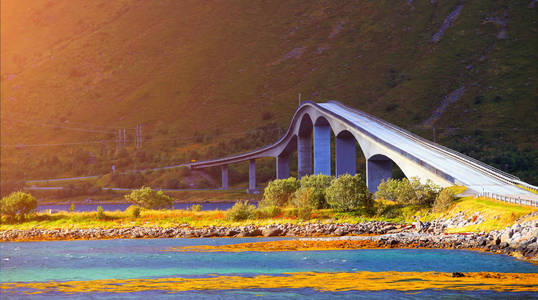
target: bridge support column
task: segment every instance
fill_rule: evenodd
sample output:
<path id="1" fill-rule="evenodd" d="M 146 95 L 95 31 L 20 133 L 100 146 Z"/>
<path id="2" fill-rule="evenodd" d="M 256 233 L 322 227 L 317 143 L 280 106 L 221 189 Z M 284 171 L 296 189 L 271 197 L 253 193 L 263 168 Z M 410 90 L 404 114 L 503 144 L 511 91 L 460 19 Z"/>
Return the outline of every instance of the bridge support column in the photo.
<path id="1" fill-rule="evenodd" d="M 331 175 L 331 130 L 329 124 L 321 124 L 319 125 L 314 125 L 314 174 L 318 174 Z"/>
<path id="2" fill-rule="evenodd" d="M 228 165 L 222 165 L 221 168 L 221 176 L 222 184 L 221 188 L 224 189 L 228 189 L 229 187 L 229 181 L 228 177 L 229 173 Z"/>
<path id="3" fill-rule="evenodd" d="M 280 154 L 276 159 L 276 179 L 285 179 L 289 177 L 290 177 L 289 158 L 289 154 Z"/>
<path id="4" fill-rule="evenodd" d="M 379 184 L 380 184 L 383 179 L 387 180 L 392 177 L 392 162 L 390 159 L 381 157 L 376 157 L 368 159 L 366 173 L 367 171 L 367 185 L 368 189 L 371 193 L 375 193 Z"/>
<path id="5" fill-rule="evenodd" d="M 250 159 L 249 162 L 249 186 L 247 192 L 250 193 L 256 193 L 258 192 L 256 188 L 256 174 L 255 159 Z"/>
<path id="6" fill-rule="evenodd" d="M 346 174 L 355 175 L 356 173 L 356 143 L 354 137 L 346 132 L 336 137 L 336 177 Z"/>
<path id="7" fill-rule="evenodd" d="M 299 135 L 298 138 L 297 148 L 298 156 L 298 177 L 300 178 L 306 175 L 312 174 L 312 142 L 311 135 L 303 136 Z"/>

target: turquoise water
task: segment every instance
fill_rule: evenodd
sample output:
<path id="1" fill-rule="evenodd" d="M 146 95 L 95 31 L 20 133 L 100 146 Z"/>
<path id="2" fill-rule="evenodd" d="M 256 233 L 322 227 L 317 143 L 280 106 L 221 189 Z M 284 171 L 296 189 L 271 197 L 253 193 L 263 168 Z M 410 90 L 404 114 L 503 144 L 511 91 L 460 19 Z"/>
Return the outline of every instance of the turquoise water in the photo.
<path id="1" fill-rule="evenodd" d="M 167 239 L 72 241 L 33 242 L 15 243 L 0 243 L 0 282 L 33 282 L 112 279 L 182 277 L 206 277 L 211 274 L 251 276 L 261 274 L 279 274 L 285 272 L 304 272 L 308 271 L 323 272 L 388 271 L 407 271 L 470 272 L 486 271 L 497 272 L 538 273 L 538 266 L 501 255 L 495 255 L 463 250 L 385 249 L 329 251 L 263 252 L 218 252 L 214 253 L 161 251 L 173 247 L 203 245 L 219 245 L 246 242 L 278 240 L 278 238 L 203 238 L 199 239 Z M 365 292 L 321 292 L 310 289 L 288 289 L 274 290 L 255 289 L 251 290 L 201 291 L 180 292 L 169 294 L 165 291 L 140 292 L 120 295 L 103 293 L 90 294 L 96 298 L 119 298 L 176 297 L 200 299 L 215 298 L 250 298 L 259 294 L 256 298 L 305 298 L 331 298 L 336 296 L 346 298 L 405 298 L 470 297 L 504 298 L 508 296 L 535 297 L 533 293 L 501 293 L 486 291 L 474 291 L 470 292 L 426 290 L 418 294 L 408 294 L 397 291 Z M 73 297 L 88 297 L 88 294 L 63 295 L 52 292 L 33 296 L 56 298 L 60 296 Z M 15 294 L 14 298 L 27 297 L 22 294 Z"/>

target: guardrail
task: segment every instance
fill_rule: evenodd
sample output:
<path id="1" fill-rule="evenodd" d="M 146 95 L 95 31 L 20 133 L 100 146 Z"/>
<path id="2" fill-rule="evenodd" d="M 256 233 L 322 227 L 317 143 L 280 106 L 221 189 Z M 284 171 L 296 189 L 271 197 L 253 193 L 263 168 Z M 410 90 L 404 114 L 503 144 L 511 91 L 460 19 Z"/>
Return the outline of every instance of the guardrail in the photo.
<path id="1" fill-rule="evenodd" d="M 521 196 L 515 197 L 503 195 L 498 194 L 489 192 L 483 192 L 475 195 L 478 197 L 482 197 L 494 199 L 505 202 L 511 203 L 513 204 L 526 205 L 538 207 L 538 200 L 534 199 L 521 198 Z"/>

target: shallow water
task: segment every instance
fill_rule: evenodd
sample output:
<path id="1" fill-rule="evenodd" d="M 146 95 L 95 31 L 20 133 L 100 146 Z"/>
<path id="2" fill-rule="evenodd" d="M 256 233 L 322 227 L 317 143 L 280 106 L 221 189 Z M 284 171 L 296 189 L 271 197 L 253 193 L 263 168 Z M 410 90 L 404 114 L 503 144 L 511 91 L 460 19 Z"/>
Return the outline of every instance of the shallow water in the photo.
<path id="1" fill-rule="evenodd" d="M 380 272 L 394 271 L 403 272 L 471 272 L 538 273 L 538 266 L 506 256 L 461 250 L 384 249 L 278 252 L 220 252 L 214 253 L 162 251 L 174 247 L 200 245 L 219 245 L 249 242 L 278 240 L 280 238 L 203 238 L 199 239 L 123 239 L 113 240 L 0 243 L 0 281 L 4 283 L 12 282 L 87 281 L 106 279 L 145 279 L 188 278 L 196 279 L 220 276 L 238 276 L 249 277 L 261 275 L 281 276 L 285 273 L 318 272 L 359 272 L 363 271 Z M 426 289 L 413 293 L 393 290 L 371 291 L 321 291 L 309 288 L 264 289 L 260 286 L 247 289 L 190 290 L 182 291 L 152 290 L 129 293 L 103 292 L 65 294 L 52 289 L 33 296 L 56 298 L 60 296 L 73 297 L 117 298 L 178 297 L 198 299 L 215 298 L 282 298 L 331 298 L 336 296 L 346 298 L 431 298 L 444 297 L 453 298 L 472 297 L 504 298 L 509 296 L 520 297 L 536 297 L 535 293 L 527 292 L 462 291 Z M 16 298 L 27 297 L 20 288 L 18 292 L 1 295 Z"/>
<path id="2" fill-rule="evenodd" d="M 202 210 L 226 210 L 230 208 L 234 205 L 234 202 L 198 202 L 196 203 L 174 203 L 173 208 L 176 209 L 189 209 L 193 205 L 198 204 L 202 206 Z M 132 204 L 128 203 L 121 203 L 117 204 L 75 204 L 75 212 L 95 212 L 98 206 L 102 207 L 104 211 L 114 211 L 118 210 L 123 211 Z M 66 211 L 70 208 L 70 204 L 43 204 L 37 206 L 36 210 L 42 212 L 48 211 L 50 209 L 54 211 Z"/>

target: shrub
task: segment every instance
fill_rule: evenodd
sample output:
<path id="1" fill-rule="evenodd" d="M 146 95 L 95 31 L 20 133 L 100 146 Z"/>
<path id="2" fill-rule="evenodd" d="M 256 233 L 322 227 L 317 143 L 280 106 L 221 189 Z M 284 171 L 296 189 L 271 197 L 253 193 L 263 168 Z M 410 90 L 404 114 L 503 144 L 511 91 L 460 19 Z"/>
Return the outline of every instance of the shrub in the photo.
<path id="1" fill-rule="evenodd" d="M 447 210 L 455 200 L 455 196 L 453 192 L 451 190 L 447 189 L 443 189 L 438 195 L 433 205 L 433 210 L 437 212 L 441 212 Z"/>
<path id="2" fill-rule="evenodd" d="M 404 178 L 400 180 L 394 179 L 389 179 L 386 181 L 382 180 L 375 195 L 378 198 L 394 201 L 403 204 L 424 205 L 431 206 L 439 193 L 440 187 L 434 184 L 428 179 L 424 185 L 416 178 L 411 178 L 411 180 Z"/>
<path id="3" fill-rule="evenodd" d="M 133 205 L 132 205 L 125 209 L 125 211 L 129 216 L 133 218 L 137 218 L 140 217 L 141 210 L 140 207 Z"/>
<path id="4" fill-rule="evenodd" d="M 365 183 L 359 174 L 352 176 L 348 174 L 345 174 L 333 180 L 330 187 L 326 191 L 327 201 L 331 208 L 340 211 L 352 211 L 361 208 L 370 209 L 372 205 L 372 195 L 368 191 Z"/>
<path id="5" fill-rule="evenodd" d="M 0 202 L 1 214 L 6 215 L 9 219 L 13 219 L 17 218 L 21 221 L 31 212 L 37 207 L 37 200 L 31 194 L 18 191 L 19 192 L 14 192 L 5 197 L 2 198 Z"/>
<path id="6" fill-rule="evenodd" d="M 299 218 L 307 220 L 311 218 L 313 208 L 316 203 L 313 202 L 314 189 L 310 188 L 304 188 L 302 187 L 296 191 L 292 200 L 292 205 L 298 209 L 295 211 L 295 215 Z"/>
<path id="7" fill-rule="evenodd" d="M 325 194 L 326 193 L 326 189 L 330 186 L 332 181 L 334 177 L 327 175 L 323 175 L 315 175 L 305 176 L 301 178 L 300 183 L 301 188 L 311 188 L 311 195 L 308 197 L 309 201 L 313 208 L 323 208 L 328 207 Z"/>
<path id="8" fill-rule="evenodd" d="M 412 204 L 431 206 L 433 205 L 441 190 L 441 187 L 435 184 L 430 180 L 426 180 L 426 183 L 422 184 L 417 178 L 412 178 L 410 182 L 415 192 L 416 197 L 415 201 L 412 201 Z"/>
<path id="9" fill-rule="evenodd" d="M 271 218 L 279 216 L 282 212 L 279 206 L 266 206 L 264 207 L 260 207 L 256 210 L 255 215 L 256 213 L 256 218 L 261 219 L 267 218 Z"/>
<path id="10" fill-rule="evenodd" d="M 68 210 L 70 212 L 74 212 L 75 210 L 75 206 L 72 202 Z"/>
<path id="11" fill-rule="evenodd" d="M 139 189 L 133 191 L 129 195 L 125 195 L 125 199 L 141 207 L 149 209 L 162 209 L 171 208 L 173 205 L 173 200 L 170 196 L 166 195 L 161 191 L 155 191 L 150 188 L 145 186 Z"/>
<path id="12" fill-rule="evenodd" d="M 271 181 L 267 186 L 264 191 L 264 195 L 262 201 L 260 202 L 260 206 L 279 206 L 281 207 L 287 204 L 293 195 L 293 193 L 299 188 L 299 183 L 296 178 L 292 177 L 286 179 L 279 179 Z"/>
<path id="13" fill-rule="evenodd" d="M 104 219 L 105 217 L 105 216 L 102 206 L 98 206 L 97 209 L 97 219 Z"/>
<path id="14" fill-rule="evenodd" d="M 191 206 L 190 209 L 191 211 L 195 211 L 197 212 L 202 210 L 202 205 L 198 204 L 195 204 Z"/>
<path id="15" fill-rule="evenodd" d="M 230 208 L 227 212 L 226 216 L 228 220 L 237 221 L 239 221 L 253 218 L 255 215 L 256 208 L 254 205 L 250 205 L 249 206 L 248 201 L 237 201 L 232 208 Z"/>

